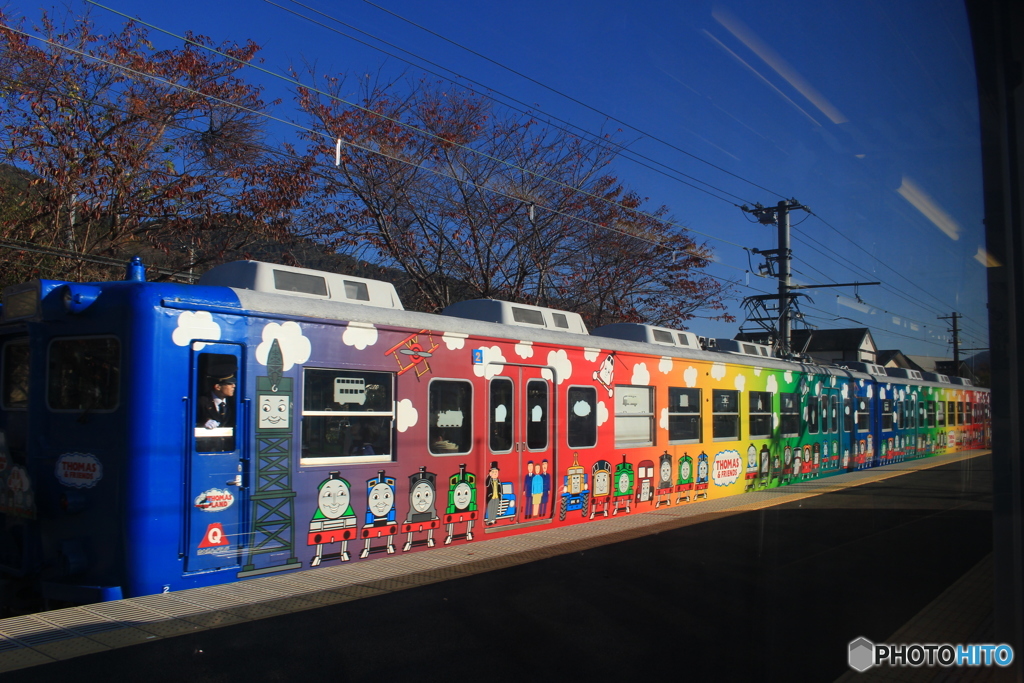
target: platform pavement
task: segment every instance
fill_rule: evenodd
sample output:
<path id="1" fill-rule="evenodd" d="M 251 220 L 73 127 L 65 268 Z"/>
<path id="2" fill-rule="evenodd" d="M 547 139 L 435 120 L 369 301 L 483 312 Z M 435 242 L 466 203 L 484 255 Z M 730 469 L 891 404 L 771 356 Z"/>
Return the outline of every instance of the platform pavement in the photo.
<path id="1" fill-rule="evenodd" d="M 124 656 L 114 655 L 114 651 L 129 644 L 149 648 L 161 641 L 178 641 L 172 649 L 184 647 L 184 639 L 202 640 L 204 631 L 227 633 L 250 624 L 261 630 L 260 623 L 377 596 L 383 596 L 452 579 L 462 579 L 552 558 L 579 555 L 599 548 L 779 506 L 802 506 L 804 500 L 884 482 L 899 476 L 971 461 L 988 452 L 971 452 L 909 462 L 807 482 L 784 488 L 681 506 L 512 537 L 483 540 L 464 545 L 393 557 L 388 560 L 323 567 L 315 571 L 259 578 L 240 583 L 41 613 L 0 621 L 0 671 L 43 674 L 47 672 L 83 670 L 91 660 L 111 662 L 138 658 L 140 649 L 123 650 Z M 875 507 L 900 507 L 899 500 L 878 498 Z M 974 611 L 986 612 L 984 599 L 971 599 Z M 984 502 L 966 501 L 965 505 L 984 508 Z M 985 573 L 984 567 L 972 573 L 976 577 Z M 968 623 L 965 610 L 957 611 Z M 977 590 L 978 580 L 968 583 Z M 991 590 L 987 610 L 991 614 Z M 970 465 L 959 468 L 970 473 Z"/>

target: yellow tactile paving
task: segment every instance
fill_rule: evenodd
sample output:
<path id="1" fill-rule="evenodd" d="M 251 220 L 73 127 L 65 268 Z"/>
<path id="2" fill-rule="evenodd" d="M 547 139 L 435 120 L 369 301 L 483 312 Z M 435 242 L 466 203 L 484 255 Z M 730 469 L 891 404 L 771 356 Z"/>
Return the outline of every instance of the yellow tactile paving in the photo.
<path id="1" fill-rule="evenodd" d="M 505 538 L 485 538 L 491 534 L 478 534 L 473 543 L 451 547 L 437 547 L 429 552 L 394 556 L 387 561 L 337 565 L 289 575 L 258 577 L 245 582 L 85 606 L 0 620 L 0 672 L 8 671 L 160 638 L 349 601 L 521 564 L 744 512 L 767 508 L 980 456 L 989 451 L 974 451 L 920 460 L 808 482 L 774 490 L 657 509 L 647 513 L 594 519 L 592 523 L 568 527 L 534 529 L 535 533 Z"/>

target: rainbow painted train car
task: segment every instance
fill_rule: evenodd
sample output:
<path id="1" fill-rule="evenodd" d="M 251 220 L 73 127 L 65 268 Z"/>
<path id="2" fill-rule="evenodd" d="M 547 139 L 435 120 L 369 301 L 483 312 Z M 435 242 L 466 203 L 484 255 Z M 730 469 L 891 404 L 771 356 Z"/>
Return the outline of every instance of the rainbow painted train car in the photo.
<path id="1" fill-rule="evenodd" d="M 639 324 L 615 324 L 589 331 L 577 313 L 491 300 L 462 301 L 438 315 L 405 311 L 392 284 L 367 279 L 250 261 L 218 265 L 193 285 L 146 281 L 143 265 L 135 258 L 122 281 L 83 283 L 36 280 L 4 290 L 0 328 L 2 391 L 0 398 L 0 567 L 5 575 L 36 582 L 48 598 L 81 602 L 145 595 L 417 552 L 696 502 L 957 450 L 984 448 L 989 444 L 989 392 L 957 379 L 858 364 L 830 367 L 773 358 L 768 347 L 723 339 L 713 346 L 690 332 Z"/>

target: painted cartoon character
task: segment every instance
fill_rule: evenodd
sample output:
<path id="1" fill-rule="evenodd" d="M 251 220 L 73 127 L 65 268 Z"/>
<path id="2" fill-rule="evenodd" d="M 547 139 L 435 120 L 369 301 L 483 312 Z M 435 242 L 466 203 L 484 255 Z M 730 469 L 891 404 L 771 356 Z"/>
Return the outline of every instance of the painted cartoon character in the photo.
<path id="1" fill-rule="evenodd" d="M 513 482 L 504 482 L 500 480 L 500 471 L 496 460 L 491 465 L 488 476 L 485 480 L 486 501 L 485 516 L 485 525 L 494 525 L 498 520 L 514 517 L 517 511 L 516 504 L 516 497 Z"/>
<path id="2" fill-rule="evenodd" d="M 619 512 L 620 508 L 624 508 L 626 513 L 630 513 L 634 492 L 634 488 L 635 476 L 632 464 L 627 462 L 625 453 L 623 454 L 621 463 L 617 465 L 613 479 L 613 516 Z"/>
<path id="3" fill-rule="evenodd" d="M 466 471 L 466 464 L 459 464 L 459 472 L 449 477 L 448 502 L 444 517 L 447 533 L 444 543 L 446 545 L 457 539 L 473 540 L 473 525 L 479 514 L 476 499 L 475 475 Z M 459 523 L 466 523 L 466 531 L 461 534 L 455 534 L 455 525 Z"/>
<path id="4" fill-rule="evenodd" d="M 783 456 L 782 483 L 788 483 L 793 477 L 794 466 L 793 459 L 793 449 L 788 445 L 784 447 Z"/>
<path id="5" fill-rule="evenodd" d="M 593 373 L 593 378 L 606 388 L 609 397 L 613 396 L 614 390 L 612 385 L 614 374 L 614 357 L 609 353 L 604 359 L 599 369 Z"/>
<path id="6" fill-rule="evenodd" d="M 800 480 L 802 474 L 803 464 L 803 451 L 801 447 L 797 446 L 793 453 L 792 470 L 792 478 L 798 481 Z"/>
<path id="7" fill-rule="evenodd" d="M 643 460 L 638 464 L 637 471 L 637 488 L 635 502 L 638 504 L 642 502 L 652 502 L 654 491 L 654 484 L 653 480 L 654 474 L 654 463 L 650 460 Z"/>
<path id="8" fill-rule="evenodd" d="M 395 503 L 395 484 L 396 480 L 392 477 L 387 477 L 384 470 L 379 470 L 377 477 L 367 480 L 367 508 L 365 516 L 365 523 L 361 530 L 361 537 L 366 541 L 359 558 L 365 558 L 372 552 L 378 552 L 385 551 L 392 555 L 395 551 L 393 540 L 397 530 Z M 372 540 L 383 537 L 387 537 L 385 546 L 379 547 L 372 547 Z"/>
<path id="9" fill-rule="evenodd" d="M 675 487 L 676 499 L 677 504 L 684 502 L 690 502 L 694 486 L 694 471 L 692 459 L 689 455 L 684 453 L 678 463 L 678 474 Z"/>
<path id="10" fill-rule="evenodd" d="M 672 483 L 672 456 L 666 451 L 659 458 L 658 481 L 655 491 L 655 507 L 656 509 L 664 503 L 666 505 L 671 505 Z"/>
<path id="11" fill-rule="evenodd" d="M 307 544 L 316 546 L 316 551 L 310 565 L 315 567 L 320 565 L 324 559 L 339 559 L 343 562 L 351 560 L 347 549 L 348 541 L 356 537 L 357 518 L 351 506 L 351 492 L 349 482 L 340 476 L 340 472 L 329 472 L 329 477 L 318 485 L 318 507 L 310 523 Z M 323 546 L 331 543 L 341 543 L 339 553 L 324 555 Z"/>
<path id="12" fill-rule="evenodd" d="M 709 475 L 709 465 L 707 453 L 702 452 L 697 459 L 697 466 L 695 484 L 695 491 L 694 500 L 701 498 L 708 499 Z"/>
<path id="13" fill-rule="evenodd" d="M 772 480 L 778 479 L 780 468 L 780 458 L 777 450 L 773 458 L 770 452 L 767 445 L 763 444 L 760 451 L 759 456 L 761 462 L 762 474 L 762 479 L 761 484 L 762 488 L 768 486 Z M 768 469 L 767 478 L 765 478 L 765 470 Z M 768 462 L 772 462 L 769 470 L 768 467 Z"/>
<path id="14" fill-rule="evenodd" d="M 747 459 L 745 475 L 745 492 L 749 492 L 755 488 L 759 471 L 757 457 L 758 452 L 754 444 L 749 444 L 747 451 Z"/>
<path id="15" fill-rule="evenodd" d="M 812 452 L 811 458 L 812 458 L 811 476 L 815 477 L 819 476 L 819 469 L 821 465 L 821 447 L 819 443 L 813 443 Z"/>
<path id="16" fill-rule="evenodd" d="M 435 543 L 433 536 L 434 530 L 440 527 L 440 519 L 436 512 L 436 474 L 425 471 L 427 466 L 421 466 L 418 472 L 410 476 L 409 493 L 410 508 L 406 520 L 402 523 L 401 531 L 407 534 L 407 540 L 403 548 L 403 552 L 409 551 L 413 546 L 424 544 L 428 547 L 434 547 Z M 413 541 L 414 534 L 424 532 L 428 533 L 425 540 Z"/>
<path id="17" fill-rule="evenodd" d="M 589 518 L 593 519 L 598 512 L 603 512 L 603 516 L 607 517 L 611 496 L 612 483 L 611 466 L 610 462 L 606 460 L 599 460 L 592 466 L 592 481 L 593 485 L 590 503 L 590 513 Z"/>
<path id="18" fill-rule="evenodd" d="M 559 519 L 564 520 L 568 511 L 581 510 L 582 515 L 587 516 L 588 502 L 590 492 L 586 473 L 583 467 L 578 464 L 578 453 L 574 453 L 573 464 L 567 469 L 562 489 L 559 511 Z"/>

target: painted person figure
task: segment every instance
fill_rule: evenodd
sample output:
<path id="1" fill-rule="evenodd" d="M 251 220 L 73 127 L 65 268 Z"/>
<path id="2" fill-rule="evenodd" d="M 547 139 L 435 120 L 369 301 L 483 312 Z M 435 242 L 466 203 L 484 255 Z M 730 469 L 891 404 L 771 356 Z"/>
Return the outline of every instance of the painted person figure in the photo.
<path id="1" fill-rule="evenodd" d="M 536 473 L 533 461 L 528 461 L 526 465 L 526 474 L 524 478 L 523 489 L 523 497 L 522 499 L 524 503 L 522 507 L 524 514 L 524 519 L 530 519 L 533 515 L 533 507 L 530 503 L 535 481 L 540 477 L 539 467 Z"/>
<path id="2" fill-rule="evenodd" d="M 549 463 L 546 458 L 541 463 L 539 476 L 541 483 L 541 495 L 539 511 L 539 516 L 546 517 L 548 513 L 547 508 L 549 500 L 551 487 L 551 476 L 549 472 Z"/>
<path id="3" fill-rule="evenodd" d="M 487 478 L 485 480 L 486 501 L 485 516 L 485 525 L 493 525 L 496 521 L 501 500 L 501 489 L 500 474 L 497 461 L 492 461 Z"/>
<path id="4" fill-rule="evenodd" d="M 200 397 L 198 401 L 196 432 L 198 451 L 226 451 L 234 449 L 235 406 L 234 402 L 236 379 L 234 374 L 209 378 L 210 392 Z M 208 431 L 210 435 L 204 435 L 202 430 Z"/>

